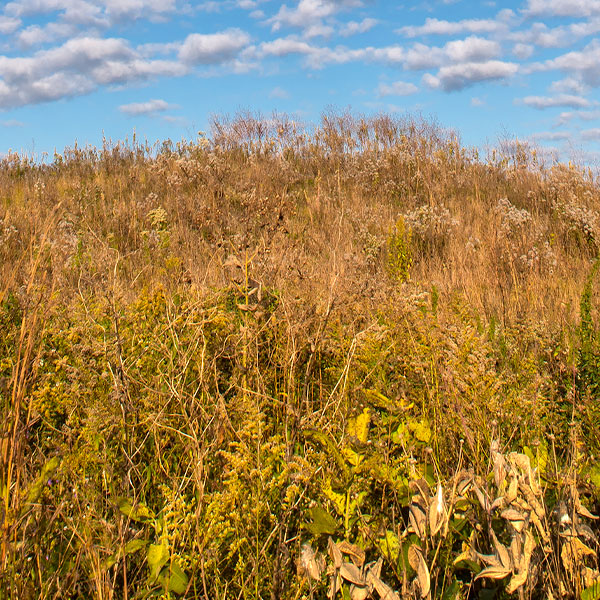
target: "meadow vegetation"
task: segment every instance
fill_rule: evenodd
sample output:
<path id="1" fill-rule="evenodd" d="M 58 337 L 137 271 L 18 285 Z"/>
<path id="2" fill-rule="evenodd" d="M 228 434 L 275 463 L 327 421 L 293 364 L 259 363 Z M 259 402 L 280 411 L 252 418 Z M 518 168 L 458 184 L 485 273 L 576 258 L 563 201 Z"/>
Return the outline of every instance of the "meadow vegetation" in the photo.
<path id="1" fill-rule="evenodd" d="M 593 172 L 570 164 L 547 164 L 529 147 L 514 143 L 485 157 L 463 146 L 454 134 L 422 120 L 326 113 L 318 125 L 307 129 L 284 115 L 214 118 L 211 134 L 189 141 L 152 146 L 133 140 L 96 148 L 74 146 L 43 164 L 17 153 L 0 159 L 0 598 L 167 598 L 240 599 L 492 598 L 599 599 L 600 429 L 600 327 L 597 316 L 600 237 L 600 186 Z"/>

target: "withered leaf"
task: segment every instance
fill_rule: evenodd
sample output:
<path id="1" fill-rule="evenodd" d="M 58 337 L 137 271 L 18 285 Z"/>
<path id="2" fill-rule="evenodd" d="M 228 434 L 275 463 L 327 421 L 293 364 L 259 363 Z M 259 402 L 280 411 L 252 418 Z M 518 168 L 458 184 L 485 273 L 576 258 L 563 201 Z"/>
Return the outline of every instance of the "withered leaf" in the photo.
<path id="1" fill-rule="evenodd" d="M 353 584 L 350 587 L 350 596 L 351 600 L 365 600 L 369 596 L 369 592 L 367 588 L 361 586 L 357 586 Z"/>
<path id="2" fill-rule="evenodd" d="M 409 489 L 415 494 L 421 495 L 425 502 L 425 504 L 429 504 L 430 496 L 430 490 L 429 485 L 425 479 L 422 478 L 417 480 L 413 480 L 409 482 Z"/>
<path id="3" fill-rule="evenodd" d="M 409 547 L 408 554 L 408 561 L 412 568 L 416 571 L 421 597 L 424 598 L 429 594 L 431 584 L 429 570 L 424 558 L 421 548 L 415 544 L 413 544 Z"/>
<path id="4" fill-rule="evenodd" d="M 341 552 L 338 547 L 333 541 L 331 537 L 329 537 L 328 542 L 328 552 L 331 559 L 334 565 L 335 569 L 340 569 L 342 562 L 342 556 Z"/>
<path id="5" fill-rule="evenodd" d="M 529 572 L 529 567 L 533 550 L 534 550 L 536 543 L 533 534 L 527 530 L 523 551 L 517 566 L 517 574 L 512 577 L 507 587 L 507 592 L 512 594 L 513 592 L 526 583 Z"/>
<path id="6" fill-rule="evenodd" d="M 377 592 L 381 600 L 400 600 L 400 598 L 396 592 L 389 586 L 382 581 L 379 577 L 372 574 L 368 574 L 369 583 Z"/>
<path id="7" fill-rule="evenodd" d="M 345 540 L 337 544 L 337 547 L 341 553 L 345 554 L 350 556 L 355 565 L 361 568 L 364 563 L 366 555 L 363 549 Z"/>
<path id="8" fill-rule="evenodd" d="M 306 543 L 302 545 L 299 563 L 298 565 L 300 573 L 305 575 L 314 580 L 320 580 L 323 570 L 324 572 L 325 565 L 323 557 L 316 553 L 314 551 L 309 543 Z"/>
<path id="9" fill-rule="evenodd" d="M 427 519 L 427 515 L 425 506 L 417 502 L 413 501 L 409 508 L 409 522 L 413 530 L 421 540 L 425 539 Z"/>
<path id="10" fill-rule="evenodd" d="M 501 517 L 510 522 L 511 526 L 518 532 L 522 532 L 526 525 L 526 521 L 528 517 L 528 515 L 514 509 L 509 508 L 501 512 Z"/>
<path id="11" fill-rule="evenodd" d="M 508 489 L 504 497 L 507 506 L 511 504 L 517 497 L 518 489 L 518 481 L 517 477 L 513 475 L 509 484 Z"/>
<path id="12" fill-rule="evenodd" d="M 508 550 L 503 544 L 499 542 L 493 530 L 491 530 L 491 535 L 496 551 L 498 557 L 502 566 L 507 569 L 512 570 L 512 566 Z"/>
<path id="13" fill-rule="evenodd" d="M 340 568 L 340 574 L 343 579 L 357 585 L 361 586 L 365 586 L 365 581 L 362 574 L 360 570 L 357 566 L 352 563 L 348 562 L 343 562 Z"/>
<path id="14" fill-rule="evenodd" d="M 434 498 L 432 499 L 429 510 L 429 524 L 431 537 L 434 537 L 442 527 L 446 519 L 446 508 L 443 495 L 443 490 L 441 484 L 438 483 L 437 492 Z"/>
<path id="15" fill-rule="evenodd" d="M 484 569 L 478 574 L 476 575 L 475 580 L 482 578 L 499 579 L 503 579 L 513 571 L 500 566 L 491 566 Z"/>

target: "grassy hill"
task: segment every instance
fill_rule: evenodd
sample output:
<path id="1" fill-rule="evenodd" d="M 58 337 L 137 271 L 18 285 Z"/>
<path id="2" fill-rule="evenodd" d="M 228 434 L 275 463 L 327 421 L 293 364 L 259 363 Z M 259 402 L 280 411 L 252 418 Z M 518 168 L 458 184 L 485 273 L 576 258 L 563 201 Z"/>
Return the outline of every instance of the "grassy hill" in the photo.
<path id="1" fill-rule="evenodd" d="M 544 165 L 534 151 L 518 143 L 483 158 L 440 127 L 421 121 L 331 113 L 309 130 L 284 116 L 215 118 L 210 137 L 151 147 L 136 140 L 94 148 L 71 147 L 45 165 L 13 153 L 0 160 L 0 544 L 0 598 L 385 598 L 577 598 L 600 599 L 597 515 L 600 501 L 600 331 L 596 318 L 600 237 L 600 185 L 591 171 L 564 164 Z"/>

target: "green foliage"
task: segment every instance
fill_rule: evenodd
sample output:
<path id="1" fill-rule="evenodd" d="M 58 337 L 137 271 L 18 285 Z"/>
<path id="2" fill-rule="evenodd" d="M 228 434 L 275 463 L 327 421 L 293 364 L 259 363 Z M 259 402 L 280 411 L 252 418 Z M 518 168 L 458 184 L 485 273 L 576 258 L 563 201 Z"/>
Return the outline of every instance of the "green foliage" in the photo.
<path id="1" fill-rule="evenodd" d="M 387 259 L 386 263 L 387 269 L 392 278 L 402 283 L 408 280 L 410 276 L 410 272 L 413 262 L 413 258 L 411 245 L 412 233 L 410 229 L 406 227 L 404 220 L 401 216 L 397 222 L 392 232 L 388 235 L 387 244 Z"/>

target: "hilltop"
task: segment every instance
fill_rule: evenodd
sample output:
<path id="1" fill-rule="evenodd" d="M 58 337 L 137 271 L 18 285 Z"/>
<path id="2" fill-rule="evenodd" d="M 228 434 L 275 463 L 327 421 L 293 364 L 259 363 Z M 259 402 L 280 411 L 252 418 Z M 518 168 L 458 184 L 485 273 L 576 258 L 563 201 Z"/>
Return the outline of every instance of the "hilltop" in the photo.
<path id="1" fill-rule="evenodd" d="M 152 146 L 136 141 L 65 150 L 46 165 L 14 153 L 0 160 L 0 375 L 1 541 L 0 598 L 138 598 L 156 595 L 192 598 L 393 598 L 397 596 L 464 598 L 516 592 L 530 598 L 600 598 L 596 519 L 599 506 L 600 331 L 597 322 L 597 263 L 600 246 L 600 185 L 592 171 L 569 164 L 544 164 L 534 150 L 518 144 L 486 156 L 463 146 L 455 134 L 423 120 L 326 113 L 316 127 L 306 128 L 286 116 L 215 118 L 210 136 Z"/>

